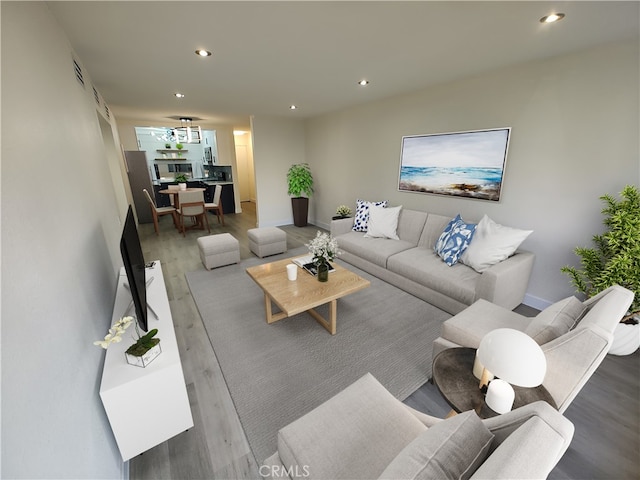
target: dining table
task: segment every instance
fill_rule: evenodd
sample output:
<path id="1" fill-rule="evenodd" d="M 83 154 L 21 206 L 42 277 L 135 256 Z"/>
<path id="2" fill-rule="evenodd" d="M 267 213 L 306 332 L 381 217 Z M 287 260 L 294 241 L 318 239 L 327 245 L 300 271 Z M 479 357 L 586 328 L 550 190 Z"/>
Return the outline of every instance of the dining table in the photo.
<path id="1" fill-rule="evenodd" d="M 185 191 L 189 192 L 200 191 L 204 192 L 207 189 L 199 187 L 189 187 L 184 190 L 176 189 L 166 189 L 158 190 L 158 193 L 162 194 L 171 195 L 173 200 L 172 204 L 177 210 L 180 206 L 179 201 L 179 197 L 178 193 L 181 191 Z"/>

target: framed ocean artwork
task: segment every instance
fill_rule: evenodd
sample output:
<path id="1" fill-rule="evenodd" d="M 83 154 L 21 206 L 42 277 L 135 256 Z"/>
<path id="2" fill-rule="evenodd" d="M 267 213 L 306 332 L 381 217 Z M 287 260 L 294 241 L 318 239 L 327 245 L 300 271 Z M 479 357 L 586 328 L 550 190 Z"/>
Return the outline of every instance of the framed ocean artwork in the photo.
<path id="1" fill-rule="evenodd" d="M 403 137 L 402 142 L 399 182 L 399 191 L 455 196 L 499 202 L 503 181 L 511 129 L 507 127 L 494 129 L 436 134 L 408 136 Z"/>

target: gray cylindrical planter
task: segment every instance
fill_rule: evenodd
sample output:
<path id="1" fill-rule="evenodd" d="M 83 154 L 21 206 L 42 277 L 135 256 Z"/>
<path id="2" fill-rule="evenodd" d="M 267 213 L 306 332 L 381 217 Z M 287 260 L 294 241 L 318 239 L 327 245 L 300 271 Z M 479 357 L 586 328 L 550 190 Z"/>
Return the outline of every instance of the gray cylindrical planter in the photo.
<path id="1" fill-rule="evenodd" d="M 298 227 L 302 227 L 307 226 L 308 218 L 308 207 L 309 199 L 306 197 L 293 197 L 291 199 L 294 221 L 294 225 Z"/>

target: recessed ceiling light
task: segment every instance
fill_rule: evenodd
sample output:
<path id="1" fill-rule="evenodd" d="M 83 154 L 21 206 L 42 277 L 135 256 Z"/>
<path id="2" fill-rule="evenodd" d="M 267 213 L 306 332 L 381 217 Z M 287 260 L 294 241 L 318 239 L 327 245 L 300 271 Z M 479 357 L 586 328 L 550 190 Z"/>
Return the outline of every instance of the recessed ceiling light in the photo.
<path id="1" fill-rule="evenodd" d="M 555 13 L 548 15 L 541 18 L 540 21 L 542 23 L 553 23 L 558 21 L 564 18 L 566 14 L 562 13 Z"/>
<path id="2" fill-rule="evenodd" d="M 195 52 L 195 54 L 200 56 L 203 57 L 207 57 L 212 55 L 212 53 L 211 52 L 204 49 L 197 49 Z"/>
<path id="3" fill-rule="evenodd" d="M 177 92 L 174 95 L 175 97 L 180 98 L 184 98 L 185 96 L 184 94 Z"/>
<path id="4" fill-rule="evenodd" d="M 366 86 L 369 85 L 369 81 L 365 79 L 358 81 L 358 85 L 362 86 Z"/>
<path id="5" fill-rule="evenodd" d="M 296 110 L 298 107 L 295 105 L 290 105 L 289 109 L 292 110 Z"/>

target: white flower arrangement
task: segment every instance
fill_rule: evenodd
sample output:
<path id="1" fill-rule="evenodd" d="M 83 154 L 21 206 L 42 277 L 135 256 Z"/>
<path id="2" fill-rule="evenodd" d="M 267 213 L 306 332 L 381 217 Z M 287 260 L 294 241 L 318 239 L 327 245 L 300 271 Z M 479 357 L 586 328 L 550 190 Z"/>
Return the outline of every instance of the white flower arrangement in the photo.
<path id="1" fill-rule="evenodd" d="M 341 205 L 337 207 L 336 214 L 338 216 L 347 217 L 351 215 L 352 211 L 348 206 L 344 205 Z"/>
<path id="2" fill-rule="evenodd" d="M 318 231 L 315 238 L 309 243 L 304 245 L 309 248 L 309 252 L 313 255 L 313 259 L 314 263 L 318 264 L 323 260 L 326 262 L 333 260 L 335 256 L 339 255 L 341 253 L 338 249 L 338 244 L 336 239 L 329 234 Z"/>
<path id="3" fill-rule="evenodd" d="M 122 341 L 122 336 L 125 332 L 128 327 L 134 322 L 134 318 L 130 316 L 126 316 L 115 322 L 113 326 L 109 329 L 108 333 L 104 338 L 104 340 L 98 341 L 93 342 L 94 345 L 107 349 L 110 344 L 114 343 L 118 343 Z"/>

